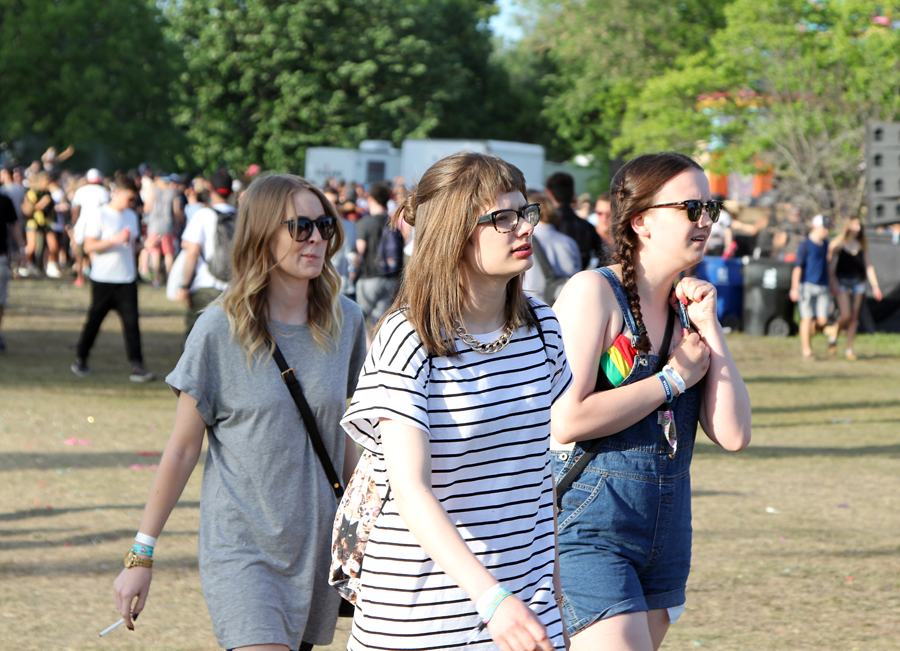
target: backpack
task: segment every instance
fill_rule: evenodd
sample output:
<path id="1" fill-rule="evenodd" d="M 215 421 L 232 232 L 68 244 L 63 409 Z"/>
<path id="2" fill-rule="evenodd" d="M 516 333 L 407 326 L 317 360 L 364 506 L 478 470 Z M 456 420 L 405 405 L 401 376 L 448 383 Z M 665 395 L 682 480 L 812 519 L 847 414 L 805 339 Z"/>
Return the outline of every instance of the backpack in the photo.
<path id="1" fill-rule="evenodd" d="M 544 277 L 545 285 L 543 294 L 545 303 L 552 305 L 556 300 L 563 287 L 570 278 L 557 275 L 551 266 L 536 237 L 532 237 L 532 245 L 535 257 Z"/>
<path id="2" fill-rule="evenodd" d="M 214 245 L 213 254 L 207 262 L 207 267 L 210 274 L 221 281 L 230 282 L 233 274 L 232 265 L 232 253 L 235 224 L 235 212 L 222 212 L 213 207 L 217 214 L 217 224 Z"/>
<path id="3" fill-rule="evenodd" d="M 393 228 L 389 217 L 382 228 L 381 235 L 376 248 L 375 271 L 380 276 L 396 276 L 402 268 L 404 242 L 402 234 L 399 230 Z"/>

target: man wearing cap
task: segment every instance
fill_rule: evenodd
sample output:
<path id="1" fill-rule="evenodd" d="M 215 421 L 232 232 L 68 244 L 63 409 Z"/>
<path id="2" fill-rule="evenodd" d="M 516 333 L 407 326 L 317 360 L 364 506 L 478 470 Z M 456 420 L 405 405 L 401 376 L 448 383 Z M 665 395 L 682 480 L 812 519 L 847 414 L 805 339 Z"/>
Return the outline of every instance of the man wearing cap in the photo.
<path id="1" fill-rule="evenodd" d="M 185 255 L 181 287 L 176 297 L 187 309 L 185 317 L 185 341 L 201 311 L 221 294 L 226 287 L 229 279 L 215 277 L 210 272 L 207 263 L 216 252 L 216 235 L 220 218 L 234 220 L 236 209 L 227 202 L 232 193 L 232 178 L 226 170 L 219 170 L 211 176 L 209 186 L 210 206 L 198 209 L 188 223 L 182 236 L 181 244 Z"/>
<path id="2" fill-rule="evenodd" d="M 82 216 L 97 210 L 109 201 L 109 192 L 102 184 L 103 178 L 102 174 L 96 167 L 87 171 L 86 178 L 87 183 L 76 190 L 71 201 L 72 209 L 72 232 L 71 237 L 74 243 L 74 250 L 76 279 L 73 284 L 78 287 L 83 287 L 85 283 L 85 256 L 84 252 L 85 228 L 87 218 L 81 219 Z"/>
<path id="3" fill-rule="evenodd" d="M 838 294 L 838 284 L 828 258 L 830 219 L 820 214 L 813 217 L 808 237 L 800 242 L 792 275 L 790 298 L 798 304 L 801 319 L 800 330 L 802 357 L 809 360 L 815 359 L 811 346 L 811 337 L 826 326 L 831 307 L 831 293 Z"/>

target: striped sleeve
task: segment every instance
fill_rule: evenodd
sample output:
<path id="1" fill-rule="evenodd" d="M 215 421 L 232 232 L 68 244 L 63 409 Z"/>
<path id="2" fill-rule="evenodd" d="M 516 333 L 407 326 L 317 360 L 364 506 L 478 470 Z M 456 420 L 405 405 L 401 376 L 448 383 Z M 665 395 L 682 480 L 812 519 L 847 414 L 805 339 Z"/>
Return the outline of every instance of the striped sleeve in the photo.
<path id="1" fill-rule="evenodd" d="M 542 303 L 534 302 L 535 312 L 538 317 L 544 337 L 546 353 L 553 367 L 553 375 L 551 380 L 552 392 L 552 402 L 555 403 L 568 389 L 572 382 L 572 375 L 567 363 L 560 326 L 555 314 L 550 307 Z"/>
<path id="2" fill-rule="evenodd" d="M 341 421 L 342 426 L 354 440 L 366 449 L 379 454 L 381 446 L 379 419 L 383 418 L 406 424 L 430 433 L 430 426 L 427 405 L 427 387 L 430 365 L 427 353 L 414 330 L 402 313 L 396 312 L 385 321 L 375 337 L 360 375 L 356 390 L 349 406 Z"/>

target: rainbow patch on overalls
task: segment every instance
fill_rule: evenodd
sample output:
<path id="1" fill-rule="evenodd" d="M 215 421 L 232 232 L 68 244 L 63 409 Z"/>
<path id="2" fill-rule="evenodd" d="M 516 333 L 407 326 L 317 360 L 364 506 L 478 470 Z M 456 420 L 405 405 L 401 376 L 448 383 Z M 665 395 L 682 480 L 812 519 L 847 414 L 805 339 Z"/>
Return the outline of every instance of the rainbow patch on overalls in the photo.
<path id="1" fill-rule="evenodd" d="M 637 352 L 632 345 L 630 339 L 624 334 L 619 334 L 614 341 L 612 346 L 601 356 L 600 367 L 614 388 L 619 386 L 629 375 L 634 365 Z"/>

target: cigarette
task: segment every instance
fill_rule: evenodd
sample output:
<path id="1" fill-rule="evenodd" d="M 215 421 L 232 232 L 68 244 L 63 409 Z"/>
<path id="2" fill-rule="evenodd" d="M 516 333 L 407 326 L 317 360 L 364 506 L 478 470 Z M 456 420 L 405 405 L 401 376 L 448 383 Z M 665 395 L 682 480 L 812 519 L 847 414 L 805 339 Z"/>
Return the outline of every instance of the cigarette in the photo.
<path id="1" fill-rule="evenodd" d="M 102 631 L 99 634 L 100 637 L 104 636 L 121 625 L 125 623 L 125 619 L 120 619 L 120 620 Z"/>

